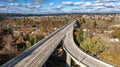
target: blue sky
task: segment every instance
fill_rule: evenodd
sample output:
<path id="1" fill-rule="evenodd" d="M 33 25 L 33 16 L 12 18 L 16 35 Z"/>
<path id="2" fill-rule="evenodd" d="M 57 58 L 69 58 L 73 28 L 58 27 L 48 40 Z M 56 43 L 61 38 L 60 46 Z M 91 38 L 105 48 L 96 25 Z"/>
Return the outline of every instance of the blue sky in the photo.
<path id="1" fill-rule="evenodd" d="M 0 13 L 17 13 L 32 14 L 41 14 L 56 13 L 120 13 L 120 0 L 0 0 Z"/>

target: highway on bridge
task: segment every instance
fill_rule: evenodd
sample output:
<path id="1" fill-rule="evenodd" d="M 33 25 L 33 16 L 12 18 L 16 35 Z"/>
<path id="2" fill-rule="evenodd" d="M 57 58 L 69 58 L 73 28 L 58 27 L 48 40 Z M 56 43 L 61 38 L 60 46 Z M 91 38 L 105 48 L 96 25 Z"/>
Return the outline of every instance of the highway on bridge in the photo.
<path id="1" fill-rule="evenodd" d="M 43 65 L 55 49 L 58 45 L 63 39 L 64 38 L 67 31 L 71 29 L 71 28 L 74 24 L 76 21 L 77 20 L 74 21 L 71 23 L 64 26 L 57 31 L 53 33 L 36 44 L 25 51 L 16 57 L 9 61 L 3 65 L 1 66 L 4 67 L 14 67 L 12 66 L 17 67 L 35 67 L 33 66 L 38 67 L 44 66 Z"/>
<path id="2" fill-rule="evenodd" d="M 68 54 L 71 58 L 72 59 L 79 65 L 82 67 L 89 67 L 87 66 L 92 67 L 115 67 L 111 65 L 101 61 L 97 59 L 90 56 L 84 52 L 79 48 L 78 47 L 75 43 L 73 37 L 73 31 L 75 24 L 78 21 L 76 20 L 64 26 L 58 30 L 51 34 L 46 37 L 31 47 L 27 49 L 22 53 L 9 61 L 2 65 L 1 67 L 42 67 L 45 63 L 49 57 L 61 41 L 64 39 L 64 40 L 63 44 L 64 43 L 63 47 L 66 52 L 66 54 Z"/>

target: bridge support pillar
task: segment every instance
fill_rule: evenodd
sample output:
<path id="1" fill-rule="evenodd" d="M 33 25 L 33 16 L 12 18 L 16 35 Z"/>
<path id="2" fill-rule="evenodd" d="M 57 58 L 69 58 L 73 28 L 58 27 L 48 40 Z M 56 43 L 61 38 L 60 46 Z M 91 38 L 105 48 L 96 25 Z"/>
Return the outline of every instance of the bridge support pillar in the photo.
<path id="1" fill-rule="evenodd" d="M 46 67 L 46 63 L 42 66 L 45 67 Z"/>
<path id="2" fill-rule="evenodd" d="M 66 67 L 71 67 L 71 58 L 69 54 L 67 52 L 66 54 Z"/>

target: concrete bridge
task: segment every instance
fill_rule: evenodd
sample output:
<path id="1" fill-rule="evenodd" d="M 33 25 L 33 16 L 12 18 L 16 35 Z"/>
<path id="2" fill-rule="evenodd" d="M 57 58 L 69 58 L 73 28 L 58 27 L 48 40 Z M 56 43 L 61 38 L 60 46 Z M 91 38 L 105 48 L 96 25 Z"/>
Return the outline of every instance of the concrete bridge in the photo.
<path id="1" fill-rule="evenodd" d="M 9 61 L 2 65 L 1 67 L 40 67 L 44 66 L 45 63 L 49 57 L 61 41 L 64 40 L 64 42 L 62 43 L 64 43 L 63 47 L 67 55 L 66 58 L 66 63 L 67 61 L 66 67 L 71 67 L 71 59 L 73 59 L 75 63 L 79 65 L 81 67 L 89 67 L 87 66 L 92 67 L 115 67 L 111 65 L 96 59 L 90 56 L 85 53 L 80 49 L 78 48 L 74 42 L 73 37 L 73 30 L 75 25 L 77 21 L 77 20 L 74 21 L 64 26 L 58 30 L 51 34 L 46 37 L 31 47 L 27 49 L 22 53 Z"/>

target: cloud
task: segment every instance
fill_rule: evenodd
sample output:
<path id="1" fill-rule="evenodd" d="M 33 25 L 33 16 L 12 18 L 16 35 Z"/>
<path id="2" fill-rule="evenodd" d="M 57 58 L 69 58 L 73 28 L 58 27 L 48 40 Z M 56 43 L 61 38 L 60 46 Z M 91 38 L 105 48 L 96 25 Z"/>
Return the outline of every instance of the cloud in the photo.
<path id="1" fill-rule="evenodd" d="M 53 8 L 50 8 L 52 9 L 48 12 L 53 12 L 60 13 L 64 11 L 62 9 L 65 7 L 63 6 L 57 6 Z"/>
<path id="2" fill-rule="evenodd" d="M 94 3 L 93 6 L 103 6 L 105 4 L 103 3 Z"/>
<path id="3" fill-rule="evenodd" d="M 63 5 L 74 6 L 74 3 L 72 2 L 62 2 Z"/>
<path id="4" fill-rule="evenodd" d="M 40 5 L 32 4 L 28 3 L 30 4 L 23 4 L 19 6 L 30 9 L 42 8 L 42 6 Z"/>
<path id="5" fill-rule="evenodd" d="M 32 0 L 35 2 L 43 2 L 45 0 Z"/>
<path id="6" fill-rule="evenodd" d="M 40 12 L 48 12 L 48 10 L 46 9 L 40 9 Z"/>
<path id="7" fill-rule="evenodd" d="M 77 13 L 80 12 L 81 9 L 79 8 L 72 8 L 71 11 L 72 12 L 76 13 L 77 11 Z"/>
<path id="8" fill-rule="evenodd" d="M 37 8 L 41 8 L 43 6 L 39 5 L 37 5 L 33 7 Z"/>
<path id="9" fill-rule="evenodd" d="M 50 1 L 50 2 L 50 3 L 46 1 L 49 1 L 50 0 L 0 0 L 0 12 L 4 12 L 8 13 L 6 12 L 21 13 L 41 13 L 39 12 L 44 13 L 50 13 L 48 12 L 52 13 L 53 12 L 58 13 L 56 12 L 60 13 L 64 12 L 68 13 L 72 12 L 71 13 L 75 12 L 73 13 L 77 12 L 76 13 L 82 12 L 86 13 L 101 12 L 120 12 L 120 1 L 118 0 L 97 0 L 87 1 L 89 0 L 85 1 L 81 1 L 81 0 L 77 2 L 71 1 L 73 0 L 65 1 L 61 2 L 61 4 Z M 44 5 L 46 6 L 44 7 L 43 6 L 43 5 Z M 9 3 L 4 3 L 7 2 Z M 44 3 L 45 3 L 45 4 L 41 4 Z M 46 7 L 47 6 L 48 6 L 50 7 Z M 47 2 L 46 4 L 45 2 L 46 2 Z M 23 3 L 24 2 L 26 3 Z"/>
<path id="10" fill-rule="evenodd" d="M 26 8 L 34 9 L 32 8 L 36 9 L 34 8 L 40 8 L 40 6 L 38 5 L 36 6 L 32 5 L 28 5 L 30 6 L 26 6 Z"/>
<path id="11" fill-rule="evenodd" d="M 74 5 L 77 6 L 81 5 L 85 2 L 75 2 Z"/>
<path id="12" fill-rule="evenodd" d="M 79 6 L 80 5 L 76 6 L 83 9 L 85 9 L 93 8 L 94 7 L 93 3 L 89 2 L 83 2 L 85 3 L 81 3 L 83 4 Z"/>
<path id="13" fill-rule="evenodd" d="M 0 2 L 17 2 L 19 0 L 0 0 Z"/>
<path id="14" fill-rule="evenodd" d="M 92 6 L 93 5 L 89 2 L 85 2 L 83 5 L 86 7 Z"/>
<path id="15" fill-rule="evenodd" d="M 117 8 L 119 4 L 119 2 L 114 3 L 112 2 L 110 3 L 98 3 L 92 4 L 93 8 L 98 8 L 102 9 L 103 7 L 103 9 L 112 8 Z"/>
<path id="16" fill-rule="evenodd" d="M 0 13 L 11 13 L 13 11 L 9 8 L 0 8 Z"/>
<path id="17" fill-rule="evenodd" d="M 92 13 L 94 11 L 91 9 L 82 9 L 78 8 L 74 8 L 72 9 L 64 12 L 69 13 Z"/>
<path id="18" fill-rule="evenodd" d="M 117 2 L 119 0 L 96 0 L 95 2 L 99 3 L 102 2 L 109 2 L 107 3 L 113 2 Z"/>
<path id="19" fill-rule="evenodd" d="M 48 1 L 50 0 L 33 0 L 33 2 L 38 3 L 43 3 Z"/>
<path id="20" fill-rule="evenodd" d="M 120 9 L 120 4 L 117 4 L 115 7 L 119 9 Z"/>
<path id="21" fill-rule="evenodd" d="M 90 6 L 92 4 L 89 2 L 71 2 L 67 1 L 69 2 L 62 2 L 63 5 L 72 6 L 79 6 L 83 5 L 88 6 L 86 5 Z"/>
<path id="22" fill-rule="evenodd" d="M 72 8 L 72 10 L 81 10 L 81 8 Z"/>
<path id="23" fill-rule="evenodd" d="M 0 12 L 3 12 L 1 13 L 7 12 L 7 8 L 0 8 Z"/>
<path id="24" fill-rule="evenodd" d="M 49 3 L 49 6 L 54 6 L 54 3 Z"/>
<path id="25" fill-rule="evenodd" d="M 62 6 L 58 6 L 52 9 L 56 10 L 60 10 L 65 7 Z"/>
<path id="26" fill-rule="evenodd" d="M 99 6 L 95 7 L 95 9 L 100 10 L 101 9 L 105 9 L 107 7 L 102 6 Z"/>
<path id="27" fill-rule="evenodd" d="M 79 6 L 85 3 L 83 2 L 62 2 L 63 5 L 72 6 Z"/>
<path id="28" fill-rule="evenodd" d="M 117 6 L 117 2 L 116 4 L 114 3 L 97 3 L 92 6 L 94 7 L 101 7 L 99 6 L 109 8 L 113 8 Z"/>
<path id="29" fill-rule="evenodd" d="M 112 5 L 105 5 L 106 8 L 114 8 L 116 6 Z"/>
<path id="30" fill-rule="evenodd" d="M 18 3 L 9 3 L 8 6 L 17 6 L 21 4 Z"/>
<path id="31" fill-rule="evenodd" d="M 103 12 L 106 13 L 118 13 L 119 12 L 120 14 L 120 10 L 116 8 L 107 8 L 100 10 L 103 14 Z"/>
<path id="32" fill-rule="evenodd" d="M 6 8 L 7 6 L 3 4 L 0 4 L 0 10 L 2 8 Z"/>

